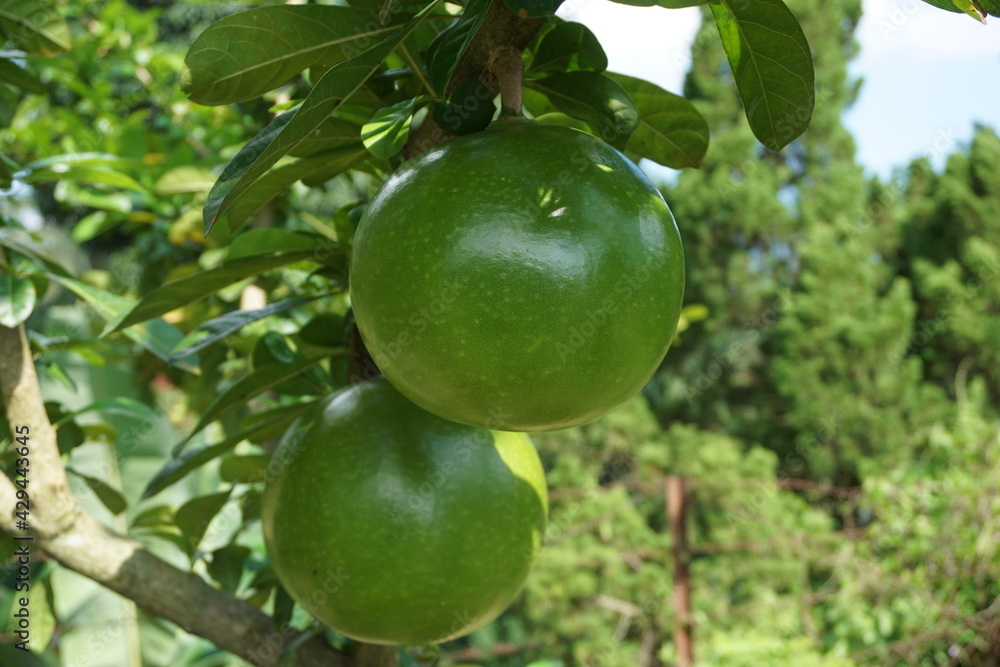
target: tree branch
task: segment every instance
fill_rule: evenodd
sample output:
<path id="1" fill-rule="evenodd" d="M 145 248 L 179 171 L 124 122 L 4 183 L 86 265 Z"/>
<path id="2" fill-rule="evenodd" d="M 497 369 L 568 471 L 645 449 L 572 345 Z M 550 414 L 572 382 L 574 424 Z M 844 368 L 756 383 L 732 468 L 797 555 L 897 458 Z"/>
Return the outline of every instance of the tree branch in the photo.
<path id="1" fill-rule="evenodd" d="M 448 85 L 447 96 L 465 82 L 480 80 L 495 97 L 500 91 L 500 84 L 492 69 L 497 52 L 501 50 L 519 55 L 532 41 L 545 21 L 544 18 L 522 18 L 510 11 L 502 0 L 494 0 L 488 10 L 482 23 L 456 67 Z M 409 159 L 436 145 L 454 137 L 436 124 L 432 114 L 428 113 L 421 126 L 410 137 L 403 149 L 404 158 Z M 516 104 L 521 105 L 519 96 Z"/>
<path id="2" fill-rule="evenodd" d="M 293 629 L 279 629 L 271 618 L 253 606 L 211 586 L 196 575 L 175 568 L 148 552 L 141 543 L 113 533 L 83 509 L 69 489 L 57 445 L 55 430 L 47 417 L 36 372 L 23 327 L 13 329 L 0 326 L 0 393 L 12 431 L 20 426 L 28 426 L 29 465 L 30 533 L 35 540 L 22 543 L 41 550 L 65 566 L 136 602 L 142 608 L 174 623 L 186 631 L 202 637 L 258 666 L 273 666 L 281 652 L 299 633 Z M 348 666 L 350 661 L 330 647 L 318 636 L 298 647 L 298 665 L 311 667 Z M 13 513 L 17 489 L 6 475 L 0 475 L 0 528 L 11 534 L 25 534 L 16 529 Z"/>

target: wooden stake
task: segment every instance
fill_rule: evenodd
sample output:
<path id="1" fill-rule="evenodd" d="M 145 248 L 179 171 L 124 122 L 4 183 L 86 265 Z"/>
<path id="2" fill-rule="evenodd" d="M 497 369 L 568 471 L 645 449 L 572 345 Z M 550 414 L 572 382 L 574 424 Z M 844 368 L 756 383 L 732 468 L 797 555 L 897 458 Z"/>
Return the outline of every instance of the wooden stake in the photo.
<path id="1" fill-rule="evenodd" d="M 674 562 L 674 593 L 673 597 L 676 619 L 674 635 L 678 667 L 692 667 L 694 663 L 693 654 L 693 623 L 691 609 L 691 587 L 689 563 L 690 555 L 687 542 L 686 525 L 686 487 L 684 478 L 679 476 L 667 476 L 664 481 L 667 515 L 673 543 L 672 551 Z"/>

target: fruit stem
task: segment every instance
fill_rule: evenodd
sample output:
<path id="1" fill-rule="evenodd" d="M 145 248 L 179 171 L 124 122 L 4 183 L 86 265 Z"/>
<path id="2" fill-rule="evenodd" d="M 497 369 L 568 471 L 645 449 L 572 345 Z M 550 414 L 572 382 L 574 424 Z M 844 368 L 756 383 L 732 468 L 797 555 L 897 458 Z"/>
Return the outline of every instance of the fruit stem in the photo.
<path id="1" fill-rule="evenodd" d="M 524 67 L 520 52 L 508 47 L 500 47 L 493 52 L 491 60 L 490 68 L 497 79 L 501 102 L 500 119 L 524 118 L 522 110 L 522 83 Z"/>

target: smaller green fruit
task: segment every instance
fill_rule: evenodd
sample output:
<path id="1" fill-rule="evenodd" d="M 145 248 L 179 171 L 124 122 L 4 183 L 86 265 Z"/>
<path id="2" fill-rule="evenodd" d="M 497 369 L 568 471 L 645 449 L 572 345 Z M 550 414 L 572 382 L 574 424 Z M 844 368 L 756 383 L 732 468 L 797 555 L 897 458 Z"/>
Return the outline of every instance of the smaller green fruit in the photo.
<path id="1" fill-rule="evenodd" d="M 543 469 L 530 439 L 524 434 L 494 431 L 451 422 L 427 413 L 400 395 L 384 378 L 342 389 L 315 405 L 289 429 L 275 454 L 263 502 L 262 522 L 265 541 L 274 571 L 290 595 L 313 616 L 344 635 L 369 643 L 414 645 L 440 642 L 467 634 L 498 616 L 522 588 L 541 543 L 547 515 L 547 497 Z"/>

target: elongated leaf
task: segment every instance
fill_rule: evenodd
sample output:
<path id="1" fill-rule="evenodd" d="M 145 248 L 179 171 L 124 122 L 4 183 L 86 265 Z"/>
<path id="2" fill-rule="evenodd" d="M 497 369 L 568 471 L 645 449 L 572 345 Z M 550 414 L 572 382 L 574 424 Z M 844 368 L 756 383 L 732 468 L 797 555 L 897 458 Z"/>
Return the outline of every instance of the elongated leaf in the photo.
<path id="1" fill-rule="evenodd" d="M 355 145 L 303 159 L 273 169 L 257 181 L 253 189 L 235 203 L 228 215 L 228 222 L 235 227 L 248 219 L 261 208 L 296 182 L 309 180 L 322 175 L 322 182 L 338 174 L 346 171 L 364 159 L 368 154 L 363 145 L 358 140 Z"/>
<path id="2" fill-rule="evenodd" d="M 226 262 L 231 262 L 241 258 L 309 250 L 316 249 L 317 245 L 321 240 L 314 236 L 295 232 L 279 228 L 263 228 L 250 230 L 239 235 L 231 242 L 226 257 Z"/>
<path id="3" fill-rule="evenodd" d="M 0 246 L 8 248 L 33 259 L 50 272 L 61 276 L 70 277 L 70 272 L 56 256 L 57 250 L 51 242 L 53 237 L 43 237 L 37 234 L 15 227 L 1 227 L 0 232 Z"/>
<path id="4" fill-rule="evenodd" d="M 448 84 L 457 65 L 474 36 L 478 31 L 493 0 L 469 0 L 460 18 L 442 31 L 429 58 L 428 69 L 433 88 L 441 97 L 448 93 Z"/>
<path id="5" fill-rule="evenodd" d="M 492 91 L 481 81 L 477 79 L 462 84 L 453 91 L 447 102 L 435 104 L 433 108 L 434 119 L 442 129 L 451 134 L 461 135 L 481 131 L 489 125 L 497 109 Z"/>
<path id="6" fill-rule="evenodd" d="M 313 297 L 302 299 L 291 299 L 275 303 L 256 310 L 238 310 L 215 318 L 201 324 L 190 334 L 185 339 L 196 339 L 195 343 L 177 351 L 171 356 L 171 360 L 177 360 L 198 352 L 234 333 L 250 323 L 305 304 L 318 297 Z"/>
<path id="7" fill-rule="evenodd" d="M 61 15 L 58 4 L 41 0 L 0 0 L 0 36 L 10 40 L 16 48 L 32 53 L 48 56 L 70 49 L 71 39 L 69 27 Z"/>
<path id="8" fill-rule="evenodd" d="M 5 269 L 0 269 L 4 271 L 0 276 L 0 324 L 9 328 L 14 328 L 26 321 L 33 311 L 36 301 L 36 293 L 34 284 L 30 279 L 17 276 Z"/>
<path id="9" fill-rule="evenodd" d="M 212 559 L 207 568 L 209 575 L 218 582 L 223 590 L 233 593 L 237 590 L 244 570 L 244 565 L 250 554 L 250 549 L 234 543 L 213 552 Z"/>
<path id="10" fill-rule="evenodd" d="M 270 457 L 266 455 L 255 454 L 253 455 L 230 455 L 221 460 L 219 468 L 220 479 L 225 482 L 232 483 L 243 483 L 264 482 L 266 472 Z"/>
<path id="11" fill-rule="evenodd" d="M 313 257 L 314 249 L 278 253 L 264 256 L 253 256 L 227 262 L 216 268 L 194 274 L 165 284 L 153 290 L 133 306 L 108 321 L 102 337 L 159 316 L 214 293 L 220 289 L 265 271 Z"/>
<path id="12" fill-rule="evenodd" d="M 177 458 L 171 460 L 151 479 L 143 493 L 142 499 L 146 499 L 158 493 L 167 487 L 180 480 L 192 471 L 235 447 L 238 442 L 232 442 L 228 439 L 224 442 L 187 451 L 182 454 Z"/>
<path id="13" fill-rule="evenodd" d="M 309 157 L 321 153 L 328 153 L 335 150 L 360 145 L 361 125 L 342 118 L 328 118 L 312 133 L 305 138 L 292 150 L 288 154 L 294 157 Z"/>
<path id="14" fill-rule="evenodd" d="M 809 125 L 815 100 L 813 62 L 809 46 L 798 22 L 781 0 L 713 0 L 710 6 L 732 69 L 749 124 L 756 137 L 768 148 L 779 150 L 801 134 Z"/>
<path id="15" fill-rule="evenodd" d="M 0 189 L 7 189 L 11 187 L 13 180 L 13 174 L 18 171 L 20 171 L 20 167 L 5 155 L 0 152 Z"/>
<path id="16" fill-rule="evenodd" d="M 187 438 L 177 445 L 176 451 L 180 451 L 191 438 L 212 422 L 245 405 L 247 401 L 261 393 L 294 377 L 326 358 L 325 356 L 301 359 L 289 364 L 273 363 L 257 369 L 238 380 L 221 393 L 206 409 Z"/>
<path id="17" fill-rule="evenodd" d="M 707 150 L 709 141 L 709 128 L 706 120 L 688 100 L 667 91 L 645 80 L 614 73 L 607 74 L 620 84 L 627 91 L 639 110 L 640 116 L 639 125 L 629 139 L 626 148 L 644 157 L 671 168 L 698 167 Z"/>
<path id="18" fill-rule="evenodd" d="M 145 190 L 137 181 L 130 176 L 121 172 L 101 166 L 77 165 L 67 164 L 33 171 L 20 177 L 25 181 L 31 183 L 59 182 L 64 181 L 75 181 L 104 184 L 140 192 Z"/>
<path id="19" fill-rule="evenodd" d="M 261 7 L 230 15 L 215 22 L 194 41 L 187 54 L 181 82 L 182 88 L 194 101 L 202 104 L 217 105 L 246 101 L 281 86 L 307 68 L 320 64 L 328 67 L 363 50 L 375 40 L 380 39 L 402 26 L 401 20 L 383 26 L 372 12 L 346 7 L 315 5 L 278 5 Z"/>
<path id="20" fill-rule="evenodd" d="M 44 94 L 46 90 L 44 85 L 35 75 L 6 58 L 0 58 L 0 81 L 5 81 L 26 92 L 37 94 Z"/>
<path id="21" fill-rule="evenodd" d="M 126 330 L 123 334 L 149 351 L 159 358 L 169 362 L 172 351 L 184 336 L 177 328 L 161 319 L 156 319 Z M 134 307 L 135 301 L 96 288 L 71 278 L 49 273 L 49 277 L 62 285 L 75 294 L 93 308 L 95 312 L 103 318 L 109 320 Z M 189 372 L 198 373 L 198 359 L 192 356 L 178 361 L 175 366 Z"/>
<path id="22" fill-rule="evenodd" d="M 376 157 L 386 159 L 398 153 L 406 142 L 416 105 L 421 102 L 423 98 L 413 98 L 391 106 L 379 109 L 363 127 L 361 136 L 365 147 Z"/>
<path id="23" fill-rule="evenodd" d="M 291 423 L 311 406 L 314 400 L 280 407 L 253 415 L 244 421 L 241 429 L 217 443 L 183 453 L 175 451 L 176 458 L 170 461 L 151 479 L 143 493 L 142 499 L 151 497 L 184 477 L 195 469 L 231 450 L 243 441 L 264 442 L 280 437 Z"/>
<path id="24" fill-rule="evenodd" d="M 66 471 L 81 479 L 95 494 L 104 506 L 115 515 L 122 513 L 127 507 L 127 503 L 121 493 L 113 488 L 105 482 L 101 480 L 91 476 L 83 474 L 70 467 L 66 467 Z"/>
<path id="25" fill-rule="evenodd" d="M 242 176 L 278 136 L 294 117 L 299 108 L 295 108 L 276 117 L 260 132 L 244 145 L 225 167 L 210 191 L 203 209 L 206 237 L 217 218 L 220 207 L 227 196 L 239 183 Z M 280 155 L 274 160 L 280 159 Z"/>
<path id="26" fill-rule="evenodd" d="M 280 159 L 320 126 L 343 102 L 356 92 L 397 46 L 437 5 L 436 0 L 381 42 L 360 54 L 340 63 L 329 70 L 318 82 L 294 115 L 283 122 L 283 127 L 274 127 L 275 121 L 264 130 L 270 138 L 262 141 L 259 134 L 231 161 L 210 193 L 205 206 L 205 217 L 207 229 L 241 197 Z M 293 112 L 287 112 L 278 118 L 282 119 Z"/>
<path id="27" fill-rule="evenodd" d="M 924 0 L 926 3 L 943 10 L 956 13 L 965 13 L 982 22 L 985 22 L 980 14 L 985 13 L 994 16 L 1000 16 L 1000 0 Z"/>
<path id="28" fill-rule="evenodd" d="M 190 557 L 195 554 L 212 520 L 227 502 L 231 492 L 226 490 L 224 492 L 198 497 L 189 501 L 179 508 L 175 515 L 175 523 L 180 529 L 185 539 L 187 553 Z"/>
<path id="29" fill-rule="evenodd" d="M 530 87 L 545 94 L 555 107 L 564 113 L 587 122 L 602 139 L 619 148 L 623 148 L 632 132 L 638 127 L 640 114 L 628 93 L 620 84 L 601 73 L 575 71 L 526 82 Z"/>
<path id="30" fill-rule="evenodd" d="M 141 166 L 141 162 L 106 153 L 96 152 L 77 153 L 53 155 L 35 160 L 23 166 L 26 171 L 34 171 L 52 168 L 61 169 L 74 166 L 106 167 L 120 170 Z"/>
<path id="31" fill-rule="evenodd" d="M 320 185 L 333 178 L 351 169 L 364 169 L 367 160 L 371 159 L 371 155 L 362 143 L 357 146 L 338 150 L 322 156 L 315 156 L 326 161 L 324 166 L 305 175 L 300 180 L 304 185 L 312 187 Z"/>
<path id="32" fill-rule="evenodd" d="M 956 7 L 969 16 L 984 24 L 986 23 L 986 19 L 987 11 L 983 3 L 978 0 L 953 0 Z"/>
<path id="33" fill-rule="evenodd" d="M 188 165 L 172 169 L 158 178 L 154 186 L 154 192 L 159 196 L 167 196 L 179 194 L 190 194 L 210 191 L 216 179 L 215 174 L 206 168 Z"/>
<path id="34" fill-rule="evenodd" d="M 579 70 L 601 72 L 606 70 L 608 63 L 606 55 L 595 35 L 583 24 L 556 19 L 553 26 L 544 34 L 534 54 L 531 64 L 526 73 L 558 73 Z"/>
<path id="35" fill-rule="evenodd" d="M 147 405 L 137 400 L 126 397 L 120 396 L 96 401 L 67 415 L 64 419 L 77 416 L 88 412 L 99 411 L 107 415 L 123 416 L 140 420 L 154 417 L 154 411 Z"/>

